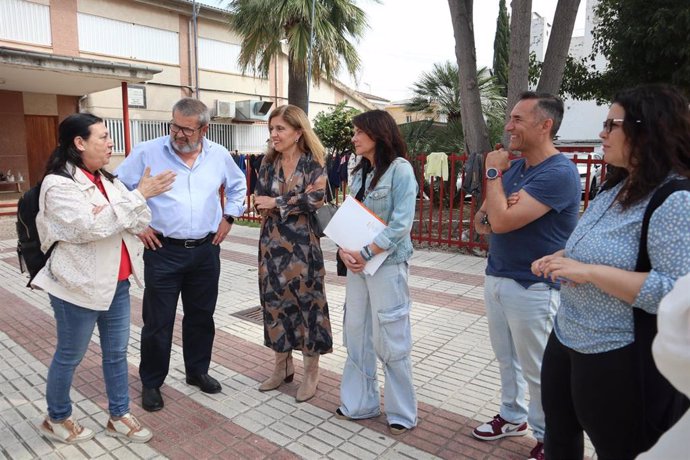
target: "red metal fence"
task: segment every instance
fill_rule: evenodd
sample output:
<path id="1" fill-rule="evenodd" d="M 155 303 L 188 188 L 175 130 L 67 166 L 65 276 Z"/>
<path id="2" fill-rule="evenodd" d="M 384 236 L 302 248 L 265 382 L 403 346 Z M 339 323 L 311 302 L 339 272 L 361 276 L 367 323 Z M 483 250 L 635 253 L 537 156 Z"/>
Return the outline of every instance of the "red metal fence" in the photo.
<path id="1" fill-rule="evenodd" d="M 478 198 L 467 194 L 462 190 L 461 185 L 465 179 L 465 172 L 462 166 L 467 159 L 466 155 L 448 155 L 448 177 L 444 180 L 439 177 L 431 177 L 426 181 L 424 174 L 426 162 L 426 154 L 415 154 L 411 159 L 419 187 L 419 192 L 416 204 L 415 217 L 411 234 L 413 241 L 429 245 L 471 249 L 474 248 L 487 249 L 487 243 L 484 237 L 477 234 L 474 228 L 474 217 L 480 205 Z M 601 179 L 605 177 L 605 163 L 593 155 L 590 149 L 579 147 L 559 147 L 560 151 L 569 155 L 578 168 L 583 186 L 583 195 L 582 210 L 586 209 L 591 199 L 601 183 Z M 254 214 L 250 195 L 248 201 L 248 210 L 241 219 L 252 221 L 260 221 L 259 216 Z M 336 202 L 341 201 L 347 190 L 337 189 Z M 252 174 L 248 165 L 247 178 Z"/>
<path id="2" fill-rule="evenodd" d="M 480 204 L 477 197 L 465 194 L 461 187 L 465 177 L 463 165 L 468 158 L 464 155 L 448 155 L 448 176 L 445 180 L 439 177 L 431 177 L 426 181 L 424 174 L 426 159 L 426 154 L 416 154 L 411 158 L 419 186 L 419 192 L 416 204 L 415 217 L 411 234 L 413 241 L 428 245 L 470 249 L 474 248 L 487 249 L 487 242 L 483 236 L 476 234 L 474 227 L 474 217 Z M 586 208 L 605 176 L 606 166 L 602 160 L 594 156 L 584 148 L 559 147 L 560 151 L 573 156 L 572 161 L 578 166 L 583 186 L 583 194 L 582 211 Z M 253 199 L 248 190 L 247 204 L 248 208 L 241 220 L 258 222 L 261 218 L 254 212 Z M 16 215 L 16 202 L 0 204 L 0 216 Z M 336 188 L 336 203 L 341 201 L 347 192 L 345 188 Z M 248 189 L 252 172 L 248 159 L 246 168 Z"/>

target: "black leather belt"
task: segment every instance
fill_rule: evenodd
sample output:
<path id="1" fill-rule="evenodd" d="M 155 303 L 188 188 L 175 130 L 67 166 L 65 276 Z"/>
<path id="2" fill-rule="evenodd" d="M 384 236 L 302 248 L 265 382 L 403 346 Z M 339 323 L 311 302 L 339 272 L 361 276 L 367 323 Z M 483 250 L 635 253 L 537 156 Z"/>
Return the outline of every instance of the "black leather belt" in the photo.
<path id="1" fill-rule="evenodd" d="M 158 239 L 163 243 L 168 243 L 170 244 L 182 246 L 188 249 L 191 248 L 195 248 L 204 244 L 212 240 L 216 233 L 209 233 L 208 235 L 202 238 L 198 239 L 179 239 L 167 237 L 161 236 L 163 235 L 158 235 Z"/>

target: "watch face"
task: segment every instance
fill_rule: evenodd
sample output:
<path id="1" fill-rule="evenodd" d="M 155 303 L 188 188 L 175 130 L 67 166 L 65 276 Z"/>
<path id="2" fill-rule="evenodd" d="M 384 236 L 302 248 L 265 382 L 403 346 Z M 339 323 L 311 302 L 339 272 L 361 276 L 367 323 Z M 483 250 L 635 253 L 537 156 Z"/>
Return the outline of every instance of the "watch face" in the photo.
<path id="1" fill-rule="evenodd" d="M 489 168 L 488 170 L 487 168 L 486 175 L 487 179 L 496 179 L 499 175 L 499 173 L 497 169 L 495 168 Z"/>

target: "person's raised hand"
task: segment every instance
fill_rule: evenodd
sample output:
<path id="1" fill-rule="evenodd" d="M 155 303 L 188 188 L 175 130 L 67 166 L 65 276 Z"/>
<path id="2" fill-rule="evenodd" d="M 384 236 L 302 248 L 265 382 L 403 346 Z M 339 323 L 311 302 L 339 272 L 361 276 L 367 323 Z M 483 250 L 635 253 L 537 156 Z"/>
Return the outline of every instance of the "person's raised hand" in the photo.
<path id="1" fill-rule="evenodd" d="M 500 143 L 495 146 L 496 147 L 494 151 L 488 153 L 485 162 L 485 168 L 495 168 L 501 171 L 507 170 L 510 166 L 510 153 Z"/>
<path id="2" fill-rule="evenodd" d="M 170 190 L 175 179 L 176 175 L 173 171 L 167 170 L 160 173 L 155 176 L 151 176 L 150 171 L 150 167 L 146 167 L 144 172 L 136 189 L 147 199 L 164 193 Z"/>

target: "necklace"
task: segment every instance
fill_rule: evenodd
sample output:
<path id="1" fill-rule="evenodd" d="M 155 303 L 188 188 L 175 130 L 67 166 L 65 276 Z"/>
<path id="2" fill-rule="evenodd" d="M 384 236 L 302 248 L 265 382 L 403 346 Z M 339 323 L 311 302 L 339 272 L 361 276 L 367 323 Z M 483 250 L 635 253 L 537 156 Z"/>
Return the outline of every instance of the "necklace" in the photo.
<path id="1" fill-rule="evenodd" d="M 285 164 L 286 163 L 282 157 L 280 163 L 280 167 L 283 177 L 281 185 L 281 193 L 284 194 L 290 191 L 292 187 L 292 182 L 294 177 L 297 172 L 299 163 L 299 157 L 296 161 L 293 169 L 290 175 L 286 178 L 285 171 L 286 171 Z"/>

